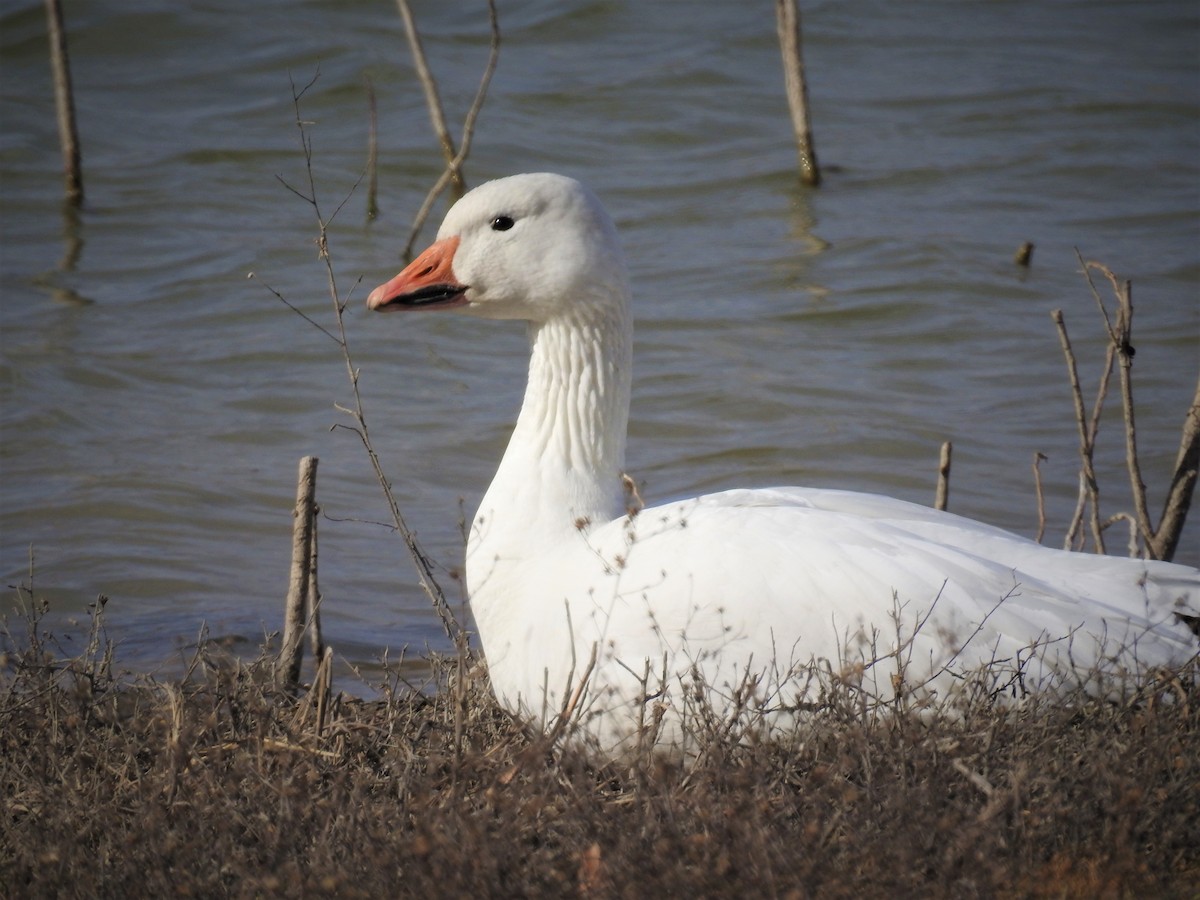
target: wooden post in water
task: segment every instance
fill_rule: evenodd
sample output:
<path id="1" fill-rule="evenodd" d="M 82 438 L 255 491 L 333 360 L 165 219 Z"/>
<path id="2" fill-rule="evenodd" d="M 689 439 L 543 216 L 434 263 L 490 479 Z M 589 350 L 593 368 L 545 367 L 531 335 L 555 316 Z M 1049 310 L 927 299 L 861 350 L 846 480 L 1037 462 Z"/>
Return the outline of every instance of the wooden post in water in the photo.
<path id="1" fill-rule="evenodd" d="M 951 468 L 952 442 L 944 442 L 941 446 L 939 461 L 938 476 L 935 498 L 934 508 L 943 511 L 947 509 L 948 502 L 949 482 Z"/>
<path id="2" fill-rule="evenodd" d="M 45 0 L 48 22 L 49 38 L 58 123 L 66 183 L 66 200 L 73 206 L 81 206 L 83 198 L 83 187 L 81 171 L 81 157 L 75 119 L 75 112 L 64 23 L 60 0 Z"/>
<path id="3" fill-rule="evenodd" d="M 799 158 L 801 179 L 805 184 L 816 187 L 821 179 L 813 140 L 808 108 L 808 96 L 801 47 L 801 30 L 798 0 L 776 0 L 777 28 L 783 61 L 785 88 L 791 114 Z"/>
<path id="4" fill-rule="evenodd" d="M 306 625 L 310 618 L 310 605 L 312 627 L 318 628 L 316 617 L 315 512 L 315 489 L 318 458 L 307 456 L 300 460 L 293 530 L 292 557 L 289 587 L 286 603 L 284 634 L 279 660 L 279 668 L 284 686 L 294 687 L 298 684 L 303 655 L 303 637 Z"/>

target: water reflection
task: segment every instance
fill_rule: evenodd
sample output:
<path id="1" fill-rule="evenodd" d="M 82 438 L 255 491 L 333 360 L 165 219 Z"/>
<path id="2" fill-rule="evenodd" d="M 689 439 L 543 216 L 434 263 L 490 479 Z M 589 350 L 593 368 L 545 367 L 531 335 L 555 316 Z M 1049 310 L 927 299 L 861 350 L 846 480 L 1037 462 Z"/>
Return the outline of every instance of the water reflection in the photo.
<path id="1" fill-rule="evenodd" d="M 74 271 L 81 256 L 84 244 L 82 224 L 78 205 L 69 201 L 64 201 L 61 206 L 62 217 L 63 221 L 62 234 L 65 245 L 64 252 L 57 266 L 58 270 L 64 272 Z"/>
<path id="2" fill-rule="evenodd" d="M 92 304 L 94 300 L 79 293 L 72 287 L 64 282 L 62 276 L 71 274 L 75 271 L 81 258 L 85 242 L 83 234 L 84 228 L 78 207 L 69 200 L 64 200 L 60 207 L 62 220 L 61 235 L 64 245 L 63 252 L 54 269 L 46 271 L 32 279 L 34 284 L 49 294 L 55 302 L 73 306 L 84 306 Z"/>

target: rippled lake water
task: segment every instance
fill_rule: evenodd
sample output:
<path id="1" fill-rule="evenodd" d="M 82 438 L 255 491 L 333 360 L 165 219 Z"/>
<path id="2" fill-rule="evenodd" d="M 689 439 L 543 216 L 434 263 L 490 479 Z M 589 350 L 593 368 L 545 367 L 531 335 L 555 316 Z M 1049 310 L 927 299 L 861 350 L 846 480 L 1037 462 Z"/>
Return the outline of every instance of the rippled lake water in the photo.
<path id="1" fill-rule="evenodd" d="M 734 486 L 804 483 L 882 492 L 930 503 L 940 442 L 955 442 L 950 509 L 1031 535 L 1037 527 L 1031 460 L 1042 451 L 1051 543 L 1059 543 L 1076 494 L 1077 458 L 1070 397 L 1050 310 L 1064 309 L 1090 393 L 1098 377 L 1104 335 L 1074 249 L 1134 281 L 1138 439 L 1156 513 L 1200 364 L 1200 15 L 1194 2 L 804 2 L 805 49 L 823 186 L 799 186 L 770 4 L 500 1 L 501 57 L 467 165 L 469 183 L 519 171 L 558 170 L 590 182 L 621 227 L 635 282 L 637 338 L 629 465 L 650 500 Z M 370 426 L 405 513 L 432 554 L 449 570 L 461 561 L 460 510 L 473 511 L 499 459 L 525 383 L 522 328 L 449 317 L 369 317 L 359 301 L 397 268 L 413 214 L 439 170 L 438 154 L 394 3 L 177 3 L 65 2 L 85 172 L 86 205 L 77 216 L 64 213 L 42 5 L 8 5 L 0 16 L 3 83 L 0 101 L 0 328 L 0 567 L 7 586 L 34 580 L 65 640 L 98 593 L 109 596 L 109 628 L 129 666 L 169 665 L 203 625 L 247 652 L 281 624 L 297 460 L 318 455 L 325 634 L 344 660 L 367 667 L 385 651 L 443 642 L 396 536 L 360 445 L 333 406 L 351 398 L 338 347 L 274 298 L 267 285 L 328 328 L 334 323 L 310 210 L 280 183 L 305 184 L 291 89 L 318 77 L 302 101 L 319 198 L 328 214 L 344 199 L 330 241 Z M 488 54 L 485 5 L 413 2 L 450 120 L 461 122 Z M 1118 422 L 1105 420 L 1100 475 L 1107 513 L 1129 508 Z M 378 96 L 380 217 L 368 223 L 364 186 L 368 78 Z M 1179 558 L 1200 564 L 1200 525 L 1192 522 Z M 1025 240 L 1037 245 L 1028 270 L 1011 261 Z"/>

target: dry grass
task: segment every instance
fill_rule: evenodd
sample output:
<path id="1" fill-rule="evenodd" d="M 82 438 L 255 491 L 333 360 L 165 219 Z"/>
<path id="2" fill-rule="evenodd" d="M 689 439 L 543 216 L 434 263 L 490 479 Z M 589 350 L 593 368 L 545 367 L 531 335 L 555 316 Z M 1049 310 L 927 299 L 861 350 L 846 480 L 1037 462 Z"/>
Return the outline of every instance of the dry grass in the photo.
<path id="1" fill-rule="evenodd" d="M 480 670 L 467 671 L 462 660 L 434 660 L 431 683 L 418 691 L 393 678 L 374 702 L 339 698 L 318 729 L 316 704 L 275 689 L 271 657 L 247 665 L 201 646 L 188 676 L 172 682 L 114 679 L 101 628 L 80 658 L 54 659 L 35 616 L 4 638 L 0 692 L 0 894 L 11 897 L 252 896 L 720 896 L 857 897 L 867 896 L 1194 897 L 1200 874 L 1200 700 L 1195 662 L 1126 706 L 1081 699 L 1070 705 L 1028 703 L 1016 711 L 980 706 L 957 718 L 856 715 L 857 703 L 829 703 L 787 738 L 737 744 L 714 739 L 691 770 L 660 760 L 604 764 L 530 734 L 495 705 Z"/>

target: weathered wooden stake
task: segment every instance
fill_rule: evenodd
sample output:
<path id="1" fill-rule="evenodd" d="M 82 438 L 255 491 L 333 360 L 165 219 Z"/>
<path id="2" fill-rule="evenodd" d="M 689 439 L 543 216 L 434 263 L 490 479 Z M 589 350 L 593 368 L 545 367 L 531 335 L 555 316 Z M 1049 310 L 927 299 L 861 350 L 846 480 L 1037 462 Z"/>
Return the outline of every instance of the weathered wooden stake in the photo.
<path id="1" fill-rule="evenodd" d="M 292 559 L 289 589 L 286 602 L 284 635 L 279 661 L 283 684 L 291 688 L 298 684 L 303 655 L 303 637 L 310 602 L 315 607 L 315 560 L 314 545 L 315 523 L 315 489 L 318 458 L 309 456 L 300 460 L 293 531 Z"/>
<path id="2" fill-rule="evenodd" d="M 66 199 L 72 206 L 81 206 L 83 199 L 83 187 L 81 171 L 81 157 L 77 132 L 66 36 L 62 11 L 59 0 L 46 0 L 50 48 L 58 123 L 66 183 Z"/>
<path id="3" fill-rule="evenodd" d="M 821 178 L 814 145 L 808 108 L 808 95 L 802 55 L 800 14 L 797 0 L 776 0 L 777 28 L 783 61 L 785 88 L 791 113 L 799 157 L 801 180 L 810 187 L 819 185 Z"/>
<path id="4" fill-rule="evenodd" d="M 949 479 L 951 468 L 952 442 L 944 442 L 941 446 L 939 461 L 938 476 L 934 505 L 935 509 L 945 511 L 948 503 Z"/>

